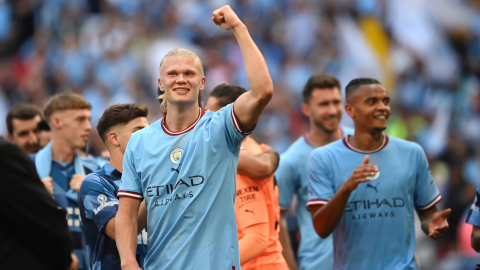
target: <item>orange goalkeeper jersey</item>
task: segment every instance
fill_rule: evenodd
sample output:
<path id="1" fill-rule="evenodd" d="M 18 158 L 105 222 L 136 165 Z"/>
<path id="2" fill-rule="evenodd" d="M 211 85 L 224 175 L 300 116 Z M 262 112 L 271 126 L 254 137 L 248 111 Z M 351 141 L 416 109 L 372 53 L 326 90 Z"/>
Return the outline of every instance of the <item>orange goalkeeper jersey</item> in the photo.
<path id="1" fill-rule="evenodd" d="M 248 227 L 257 224 L 268 222 L 269 229 L 268 248 L 255 258 L 241 266 L 242 270 L 264 269 L 289 270 L 282 253 L 282 248 L 279 237 L 280 208 L 278 202 L 278 187 L 273 175 L 263 179 L 253 179 L 245 175 L 237 173 L 237 188 L 235 206 L 235 210 L 237 222 L 237 229 L 239 240 L 243 237 L 243 230 Z M 254 155 L 262 154 L 262 149 L 258 143 L 250 137 L 246 137 L 242 144 L 242 148 Z"/>

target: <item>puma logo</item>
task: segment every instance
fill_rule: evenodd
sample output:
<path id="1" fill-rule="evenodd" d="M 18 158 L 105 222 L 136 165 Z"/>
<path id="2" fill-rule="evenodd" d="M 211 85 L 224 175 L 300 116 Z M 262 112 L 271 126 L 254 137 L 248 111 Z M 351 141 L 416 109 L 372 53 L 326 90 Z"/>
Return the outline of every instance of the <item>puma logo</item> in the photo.
<path id="1" fill-rule="evenodd" d="M 250 209 L 252 210 L 246 209 L 245 208 L 245 212 L 252 213 L 254 215 L 255 215 L 254 212 L 254 208 Z"/>
<path id="2" fill-rule="evenodd" d="M 375 186 L 374 187 L 371 183 L 367 183 L 367 188 L 371 188 L 374 189 L 378 194 L 378 192 L 377 188 L 380 183 L 380 182 Z"/>
<path id="3" fill-rule="evenodd" d="M 172 172 L 176 171 L 179 175 L 179 171 L 181 167 L 181 163 L 178 168 L 171 168 L 171 172 Z"/>

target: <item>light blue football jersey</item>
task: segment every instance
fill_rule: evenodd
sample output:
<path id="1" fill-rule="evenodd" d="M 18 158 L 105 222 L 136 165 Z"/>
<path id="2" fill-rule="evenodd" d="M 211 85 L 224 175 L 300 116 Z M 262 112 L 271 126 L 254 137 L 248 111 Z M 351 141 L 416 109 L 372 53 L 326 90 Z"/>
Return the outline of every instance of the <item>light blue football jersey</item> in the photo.
<path id="1" fill-rule="evenodd" d="M 370 155 L 370 164 L 377 165 L 380 171 L 371 181 L 359 184 L 357 188 L 351 194 L 340 222 L 333 234 L 334 258 L 334 269 L 358 269 L 381 270 L 386 269 L 393 270 L 418 269 L 414 256 L 415 247 L 414 222 L 414 209 L 425 210 L 430 208 L 440 201 L 441 197 L 430 172 L 427 159 L 423 150 L 418 144 L 395 138 L 386 136 L 381 148 L 369 152 L 359 150 L 350 145 L 347 138 L 333 143 L 313 151 L 308 163 L 309 199 L 307 207 L 314 205 L 324 205 L 328 202 L 356 168 L 362 164 L 365 155 Z"/>
<path id="2" fill-rule="evenodd" d="M 167 129 L 163 119 L 133 134 L 129 142 L 124 156 L 122 182 L 118 195 L 141 199 L 145 198 L 148 210 L 148 251 L 145 261 L 145 269 L 240 269 L 238 242 L 234 206 L 236 187 L 235 179 L 241 142 L 250 133 L 241 131 L 233 112 L 233 103 L 216 112 L 200 110 L 198 120 L 183 132 L 172 132 Z"/>
<path id="3" fill-rule="evenodd" d="M 279 166 L 275 174 L 278 181 L 279 189 L 279 203 L 281 208 L 285 210 L 289 208 L 294 194 L 296 194 L 298 199 L 297 209 L 297 220 L 299 225 L 300 241 L 297 256 L 300 270 L 307 270 L 320 269 L 329 270 L 333 269 L 333 245 L 331 236 L 325 239 L 320 238 L 316 233 L 312 224 L 311 214 L 306 207 L 308 200 L 307 164 L 310 153 L 315 149 L 308 141 L 307 136 L 302 136 L 293 143 L 281 156 Z M 342 132 L 342 136 L 352 135 L 354 131 L 352 128 L 345 127 L 341 127 Z"/>
<path id="4" fill-rule="evenodd" d="M 466 222 L 475 226 L 480 227 L 480 183 L 479 186 L 477 188 L 476 195 L 474 201 L 471 206 L 469 210 L 467 215 Z"/>

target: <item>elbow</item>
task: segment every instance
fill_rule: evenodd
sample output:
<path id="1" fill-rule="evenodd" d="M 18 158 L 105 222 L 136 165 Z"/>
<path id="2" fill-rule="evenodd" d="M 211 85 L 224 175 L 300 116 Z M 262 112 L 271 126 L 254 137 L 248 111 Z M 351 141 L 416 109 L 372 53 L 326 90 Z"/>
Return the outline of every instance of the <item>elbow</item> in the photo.
<path id="1" fill-rule="evenodd" d="M 273 174 L 272 167 L 265 163 L 260 163 L 257 169 L 257 178 L 264 178 L 268 177 Z"/>
<path id="2" fill-rule="evenodd" d="M 324 226 L 320 226 L 316 225 L 318 226 L 314 226 L 314 228 L 317 234 L 318 235 L 323 239 L 325 239 L 332 233 L 323 227 Z"/>
<path id="3" fill-rule="evenodd" d="M 270 79 L 270 82 L 266 84 L 268 86 L 265 86 L 260 97 L 260 102 L 266 104 L 272 99 L 274 90 L 273 85 L 273 84 Z"/>

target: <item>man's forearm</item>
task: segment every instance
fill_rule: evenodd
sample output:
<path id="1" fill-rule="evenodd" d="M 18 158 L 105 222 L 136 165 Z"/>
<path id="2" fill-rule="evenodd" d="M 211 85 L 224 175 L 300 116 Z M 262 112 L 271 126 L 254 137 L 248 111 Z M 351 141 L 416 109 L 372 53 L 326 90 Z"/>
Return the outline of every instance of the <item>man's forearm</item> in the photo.
<path id="1" fill-rule="evenodd" d="M 263 56 L 251 37 L 246 27 L 243 23 L 232 29 L 232 30 L 237 40 L 242 53 L 247 76 L 251 90 L 250 92 L 255 96 L 261 98 L 267 98 L 267 104 L 271 97 L 271 91 L 273 94 L 273 84 L 269 74 L 267 65 Z"/>
<path id="2" fill-rule="evenodd" d="M 342 217 L 351 192 L 346 191 L 342 186 L 327 204 L 316 209 L 312 213 L 312 217 L 313 223 L 315 230 L 319 236 L 323 238 L 327 238 L 335 229 L 339 223 Z"/>
<path id="3" fill-rule="evenodd" d="M 140 204 L 137 223 L 138 224 L 137 231 L 139 233 L 141 233 L 143 229 L 147 226 L 147 217 L 148 213 L 145 200 Z"/>
<path id="4" fill-rule="evenodd" d="M 137 243 L 137 219 L 135 215 L 135 217 L 119 211 L 116 217 L 115 232 L 116 238 L 116 242 L 120 257 L 122 266 L 128 265 L 137 264 L 135 255 L 136 251 Z"/>

